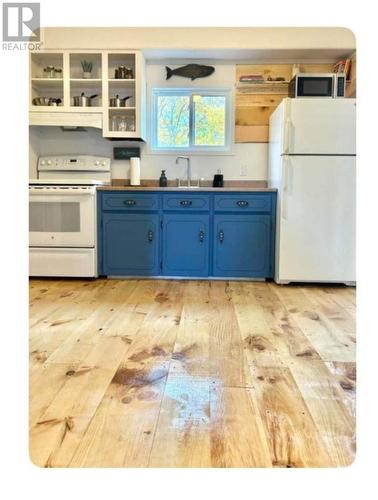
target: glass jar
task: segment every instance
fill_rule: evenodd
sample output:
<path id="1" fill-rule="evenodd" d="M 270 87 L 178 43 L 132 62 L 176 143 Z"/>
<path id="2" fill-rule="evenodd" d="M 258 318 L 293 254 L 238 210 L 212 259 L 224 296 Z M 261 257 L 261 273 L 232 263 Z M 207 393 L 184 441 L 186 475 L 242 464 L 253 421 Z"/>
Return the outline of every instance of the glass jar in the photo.
<path id="1" fill-rule="evenodd" d="M 111 116 L 111 122 L 110 127 L 112 131 L 118 131 L 118 116 L 115 114 Z"/>
<path id="2" fill-rule="evenodd" d="M 128 127 L 127 123 L 127 119 L 126 116 L 122 115 L 120 117 L 119 115 L 118 127 L 118 131 L 122 131 L 123 132 L 127 131 Z"/>
<path id="3" fill-rule="evenodd" d="M 135 116 L 136 115 L 132 114 L 128 117 L 127 124 L 127 131 L 129 131 L 134 132 L 135 130 Z"/>
<path id="4" fill-rule="evenodd" d="M 53 66 L 48 66 L 46 67 L 45 67 L 43 71 L 44 71 L 44 76 L 47 78 L 55 78 L 55 67 Z"/>

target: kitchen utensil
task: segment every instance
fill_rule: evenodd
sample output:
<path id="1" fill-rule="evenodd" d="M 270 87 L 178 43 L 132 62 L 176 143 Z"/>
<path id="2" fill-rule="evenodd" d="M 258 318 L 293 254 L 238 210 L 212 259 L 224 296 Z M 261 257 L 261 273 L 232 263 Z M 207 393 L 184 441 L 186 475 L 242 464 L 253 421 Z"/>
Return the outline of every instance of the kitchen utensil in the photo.
<path id="1" fill-rule="evenodd" d="M 51 98 L 48 105 L 51 106 L 57 106 L 62 103 L 62 100 L 59 98 Z"/>
<path id="2" fill-rule="evenodd" d="M 114 97 L 110 98 L 110 107 L 126 107 L 126 101 L 131 98 L 131 96 L 127 96 L 123 98 L 120 98 L 118 94 Z"/>
<path id="3" fill-rule="evenodd" d="M 44 75 L 48 78 L 54 78 L 55 76 L 55 70 L 54 66 L 48 66 L 43 69 Z"/>
<path id="4" fill-rule="evenodd" d="M 91 100 L 99 96 L 97 94 L 90 96 L 85 96 L 84 92 L 82 92 L 80 96 L 74 96 L 73 99 L 73 104 L 74 106 L 89 107 L 91 106 Z"/>
<path id="5" fill-rule="evenodd" d="M 44 76 L 47 78 L 61 78 L 62 74 L 62 69 L 60 68 L 56 68 L 50 64 L 43 69 Z"/>
<path id="6" fill-rule="evenodd" d="M 125 70 L 125 74 L 124 78 L 127 79 L 132 79 L 134 78 L 133 73 L 133 72 L 132 68 L 128 67 L 126 67 Z"/>
<path id="7" fill-rule="evenodd" d="M 40 97 L 35 97 L 37 98 L 33 98 L 32 103 L 33 105 L 40 106 L 56 106 L 62 103 L 62 101 L 60 98 Z"/>
<path id="8" fill-rule="evenodd" d="M 119 66 L 117 70 L 116 71 L 118 75 L 116 78 L 121 79 L 125 79 L 126 77 L 126 67 L 124 66 Z"/>

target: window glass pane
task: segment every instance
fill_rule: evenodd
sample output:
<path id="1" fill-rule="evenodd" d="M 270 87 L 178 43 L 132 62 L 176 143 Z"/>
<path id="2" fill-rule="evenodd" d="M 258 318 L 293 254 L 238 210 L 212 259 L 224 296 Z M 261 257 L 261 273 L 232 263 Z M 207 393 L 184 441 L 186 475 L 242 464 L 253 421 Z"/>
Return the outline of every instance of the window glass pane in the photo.
<path id="1" fill-rule="evenodd" d="M 197 146 L 225 146 L 225 124 L 226 100 L 225 96 L 207 96 L 193 95 L 194 109 L 194 144 Z"/>
<path id="2" fill-rule="evenodd" d="M 157 147 L 189 147 L 189 106 L 190 100 L 189 96 L 159 95 L 157 98 Z"/>

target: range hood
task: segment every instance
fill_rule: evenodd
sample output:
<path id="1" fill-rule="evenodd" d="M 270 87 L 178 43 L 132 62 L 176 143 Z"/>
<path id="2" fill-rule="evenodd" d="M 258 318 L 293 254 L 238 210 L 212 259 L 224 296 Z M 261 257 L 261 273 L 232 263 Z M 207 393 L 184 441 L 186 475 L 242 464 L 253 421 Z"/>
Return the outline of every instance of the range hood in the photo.
<path id="1" fill-rule="evenodd" d="M 52 112 L 46 111 L 31 111 L 29 114 L 29 125 L 44 126 L 50 126 L 69 127 L 72 131 L 72 128 L 81 127 L 92 127 L 102 129 L 103 125 L 103 119 L 102 112 L 86 112 L 82 111 L 78 112 L 56 111 Z"/>

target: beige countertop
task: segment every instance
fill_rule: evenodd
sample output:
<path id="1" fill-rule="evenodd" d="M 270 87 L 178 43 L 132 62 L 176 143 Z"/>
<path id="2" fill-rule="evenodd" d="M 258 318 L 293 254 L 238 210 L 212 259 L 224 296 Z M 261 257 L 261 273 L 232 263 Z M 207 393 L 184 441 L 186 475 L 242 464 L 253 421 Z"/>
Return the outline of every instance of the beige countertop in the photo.
<path id="1" fill-rule="evenodd" d="M 140 186 L 132 186 L 126 183 L 128 181 L 113 179 L 112 184 L 110 185 L 106 185 L 98 186 L 97 189 L 103 191 L 150 191 L 173 192 L 241 192 L 239 191 L 248 192 L 276 192 L 276 188 L 267 188 L 267 181 L 225 181 L 225 186 L 222 188 L 214 188 L 211 186 L 211 182 L 204 186 L 191 188 L 185 187 L 176 187 L 171 180 L 168 187 L 159 187 L 157 181 L 142 180 Z"/>

